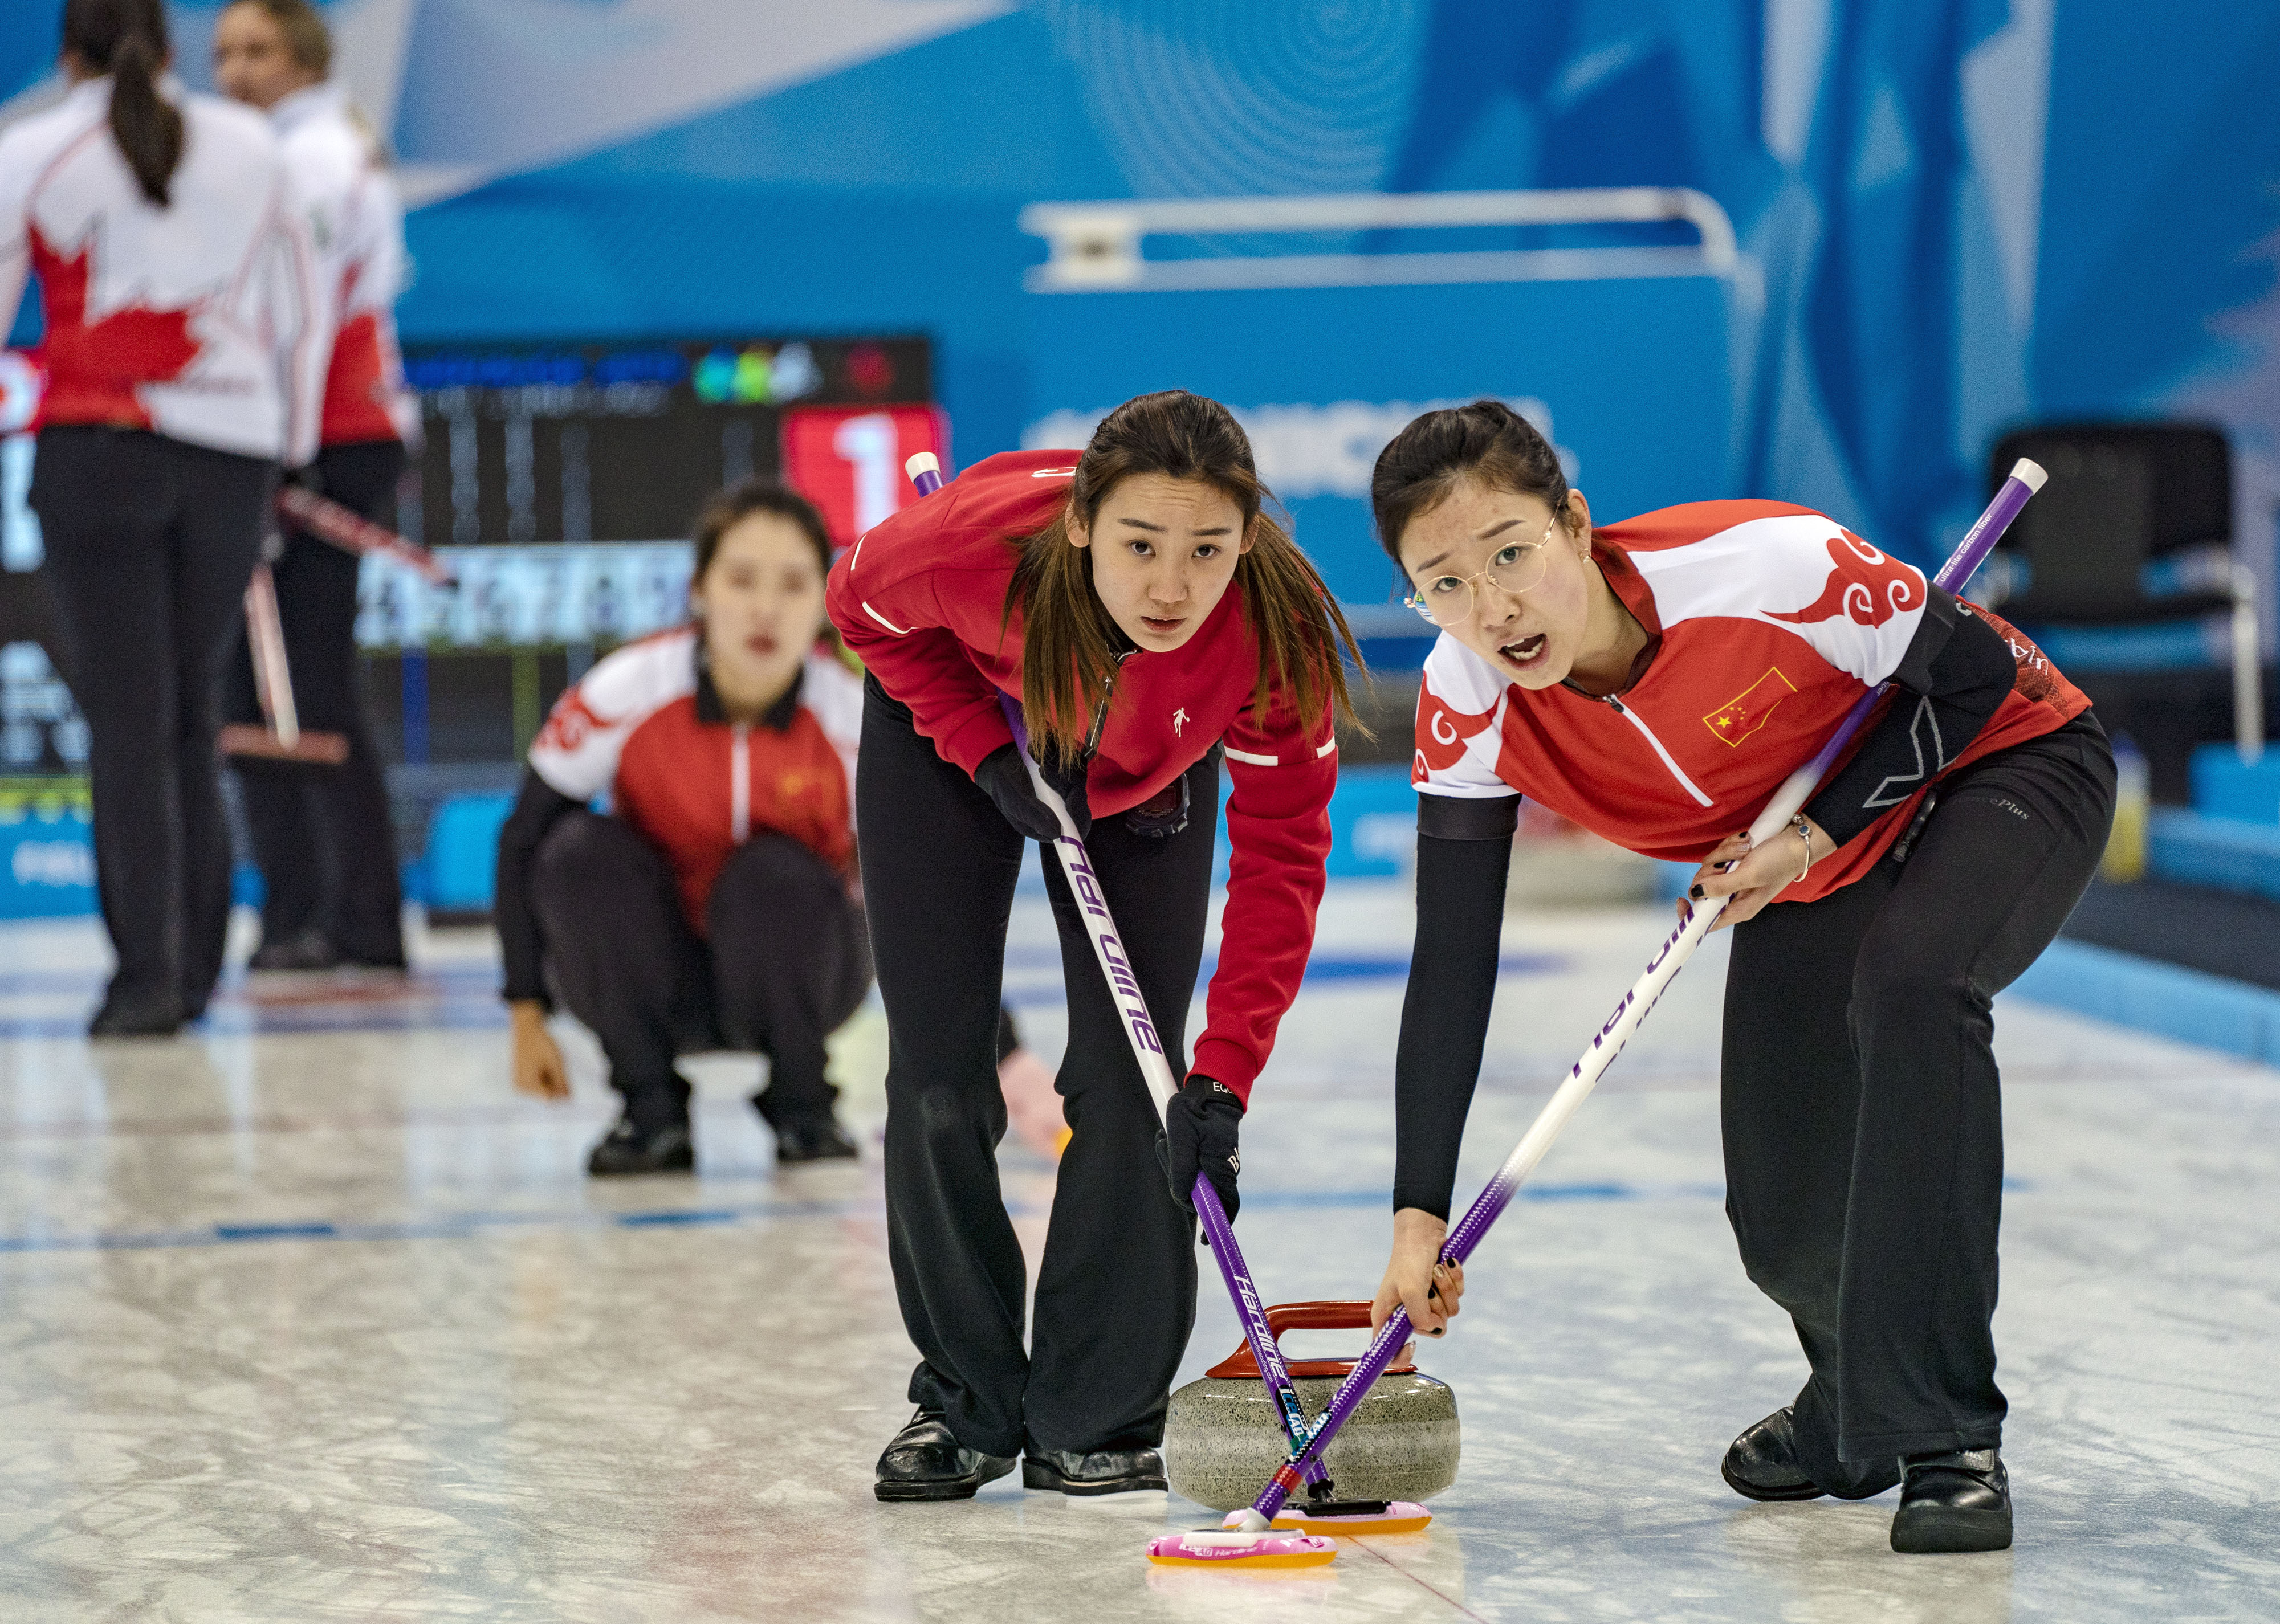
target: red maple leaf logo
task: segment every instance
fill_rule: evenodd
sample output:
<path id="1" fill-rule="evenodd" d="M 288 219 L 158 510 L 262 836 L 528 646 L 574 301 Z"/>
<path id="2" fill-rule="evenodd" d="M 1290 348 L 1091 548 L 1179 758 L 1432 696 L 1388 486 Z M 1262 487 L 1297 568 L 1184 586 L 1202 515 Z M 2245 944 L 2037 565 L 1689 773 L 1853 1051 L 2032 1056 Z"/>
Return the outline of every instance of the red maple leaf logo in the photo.
<path id="1" fill-rule="evenodd" d="M 47 327 L 41 351 L 51 378 L 42 412 L 50 420 L 65 422 L 112 422 L 150 427 L 150 416 L 135 392 L 137 386 L 175 380 L 197 357 L 201 348 L 188 330 L 189 311 L 157 311 L 142 305 L 127 306 L 91 323 L 87 320 L 91 242 L 72 258 L 64 258 L 36 232 L 32 234 L 33 263 L 41 278 Z"/>
<path id="2" fill-rule="evenodd" d="M 1835 567 L 1817 600 L 1796 612 L 1768 612 L 1768 618 L 1793 624 L 1811 624 L 1845 614 L 1863 627 L 1879 627 L 1899 612 L 1921 607 L 1926 600 L 1920 573 L 1855 537 L 1839 535 L 1828 540 L 1828 550 Z"/>

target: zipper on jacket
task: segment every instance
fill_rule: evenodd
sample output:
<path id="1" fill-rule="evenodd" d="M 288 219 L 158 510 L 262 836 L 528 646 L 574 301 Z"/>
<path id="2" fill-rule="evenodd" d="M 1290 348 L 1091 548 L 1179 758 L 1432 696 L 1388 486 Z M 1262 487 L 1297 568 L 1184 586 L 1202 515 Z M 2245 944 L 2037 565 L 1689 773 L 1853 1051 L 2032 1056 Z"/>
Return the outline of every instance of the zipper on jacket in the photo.
<path id="1" fill-rule="evenodd" d="M 1714 803 L 1691 781 L 1642 718 L 1614 696 L 1592 696 L 1625 718 L 1645 739 L 1677 783 L 1701 806 L 1709 807 Z"/>
<path id="2" fill-rule="evenodd" d="M 1125 650 L 1113 655 L 1114 663 L 1105 687 L 1104 693 L 1091 717 L 1081 759 L 1088 764 L 1096 753 L 1102 735 L 1117 676 L 1121 673 L 1121 665 L 1136 650 Z"/>
<path id="3" fill-rule="evenodd" d="M 751 804 L 749 725 L 738 722 L 732 727 L 730 803 L 732 841 L 739 846 L 748 839 L 751 827 Z"/>

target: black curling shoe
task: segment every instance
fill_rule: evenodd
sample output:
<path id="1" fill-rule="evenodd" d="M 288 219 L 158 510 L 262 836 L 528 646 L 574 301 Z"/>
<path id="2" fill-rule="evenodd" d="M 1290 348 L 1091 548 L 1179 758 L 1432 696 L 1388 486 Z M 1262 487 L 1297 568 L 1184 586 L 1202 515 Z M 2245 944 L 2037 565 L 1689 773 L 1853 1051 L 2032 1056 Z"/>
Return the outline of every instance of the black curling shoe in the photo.
<path id="1" fill-rule="evenodd" d="M 687 1122 L 678 1122 L 644 1133 L 628 1119 L 621 1118 L 589 1154 L 588 1168 L 590 1176 L 605 1176 L 691 1172 L 694 1166 L 693 1144 Z"/>
<path id="2" fill-rule="evenodd" d="M 1733 1441 L 1722 1462 L 1722 1474 L 1729 1486 L 1746 1497 L 1764 1502 L 1810 1500 L 1827 1493 L 1840 1500 L 1862 1500 L 1884 1492 L 1902 1480 L 1898 1457 L 1868 1465 L 1851 1483 L 1828 1488 L 1806 1474 L 1797 1458 L 1793 1407 L 1786 1406 L 1745 1430 Z"/>
<path id="3" fill-rule="evenodd" d="M 1988 1449 L 1910 1456 L 1906 1459 L 1904 1489 L 1891 1531 L 1891 1549 L 1901 1553 L 1929 1554 L 2002 1551 L 2012 1546 L 2014 1520 L 2007 1474 L 1997 1450 Z"/>
<path id="4" fill-rule="evenodd" d="M 1733 1440 L 1722 1462 L 1721 1472 L 1729 1487 L 1745 1497 L 1762 1502 L 1799 1501 L 1820 1497 L 1825 1491 L 1798 1465 L 1795 1451 L 1792 1407 L 1785 1406 L 1745 1429 Z"/>
<path id="5" fill-rule="evenodd" d="M 189 1018 L 178 998 L 164 996 L 141 997 L 123 997 L 114 992 L 109 995 L 89 1022 L 89 1035 L 93 1038 L 170 1037 L 177 1034 Z"/>
<path id="6" fill-rule="evenodd" d="M 322 930 L 312 927 L 292 935 L 274 940 L 266 938 L 248 961 L 247 969 L 256 972 L 297 972 L 331 969 L 343 961 Z"/>
<path id="7" fill-rule="evenodd" d="M 887 1502 L 937 1501 L 970 1498 L 982 1484 L 1012 1472 L 1015 1458 L 990 1456 L 961 1445 L 940 1412 L 920 1408 L 883 1451 L 877 1463 L 874 1482 L 875 1498 Z"/>
<path id="8" fill-rule="evenodd" d="M 1022 1460 L 1024 1488 L 1056 1491 L 1073 1496 L 1094 1496 L 1167 1488 L 1161 1456 L 1155 1447 L 1141 1447 L 1087 1451 L 1030 1451 Z"/>
<path id="9" fill-rule="evenodd" d="M 775 1127 L 778 1161 L 786 1165 L 828 1159 L 858 1158 L 859 1149 L 835 1119 L 828 1115 L 813 1120 L 788 1122 Z"/>

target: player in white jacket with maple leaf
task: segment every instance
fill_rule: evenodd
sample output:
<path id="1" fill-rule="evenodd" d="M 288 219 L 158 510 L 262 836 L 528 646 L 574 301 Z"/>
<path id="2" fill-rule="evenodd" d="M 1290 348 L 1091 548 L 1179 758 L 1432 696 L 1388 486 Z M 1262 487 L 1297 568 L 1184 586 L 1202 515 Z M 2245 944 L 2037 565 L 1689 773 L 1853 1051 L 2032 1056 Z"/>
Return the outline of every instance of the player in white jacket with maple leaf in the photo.
<path id="1" fill-rule="evenodd" d="M 11 327 L 35 278 L 45 332 L 35 357 L 47 374 L 31 503 L 42 523 L 60 664 L 89 725 L 98 891 L 118 965 L 91 1030 L 97 1036 L 169 1034 L 203 1012 L 219 975 L 228 908 L 230 852 L 214 766 L 213 699 L 262 535 L 279 462 L 304 463 L 314 451 L 324 358 L 322 296 L 279 142 L 261 116 L 166 80 L 166 25 L 159 0 L 68 0 L 59 63 L 72 87 L 59 103 L 0 134 L 0 327 Z"/>

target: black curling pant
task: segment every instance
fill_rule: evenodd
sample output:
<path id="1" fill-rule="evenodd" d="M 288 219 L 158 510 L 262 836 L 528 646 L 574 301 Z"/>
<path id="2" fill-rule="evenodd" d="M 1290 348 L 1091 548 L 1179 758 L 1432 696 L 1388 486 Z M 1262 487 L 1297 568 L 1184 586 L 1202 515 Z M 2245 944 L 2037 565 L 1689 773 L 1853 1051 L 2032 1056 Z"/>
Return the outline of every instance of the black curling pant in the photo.
<path id="1" fill-rule="evenodd" d="M 564 1006 L 597 1035 L 629 1114 L 646 1131 L 685 1117 L 689 1089 L 674 1067 L 677 1054 L 720 1048 L 763 1053 L 770 1061 L 770 1083 L 760 1107 L 770 1122 L 789 1123 L 829 1113 L 837 1094 L 826 1079 L 826 1038 L 856 1012 L 870 987 L 871 972 L 861 912 L 829 866 L 796 839 L 775 833 L 755 834 L 728 859 L 709 894 L 705 939 L 689 927 L 664 854 L 624 820 L 577 810 L 565 814 L 540 843 L 533 872 L 533 903 L 544 935 L 546 972 Z"/>
<path id="2" fill-rule="evenodd" d="M 314 927 L 346 958 L 367 965 L 395 966 L 404 963 L 399 878 L 389 800 L 362 691 L 355 635 L 359 558 L 290 527 L 273 573 L 298 721 L 304 731 L 336 733 L 347 739 L 348 758 L 337 765 L 243 757 L 235 760 L 254 859 L 264 875 L 263 936 L 281 943 Z M 392 527 L 404 449 L 393 440 L 326 448 L 315 463 L 321 494 L 364 517 Z M 262 720 L 248 646 L 239 639 L 224 707 L 229 721 L 259 725 Z"/>
<path id="3" fill-rule="evenodd" d="M 1024 1352 L 1024 1257 L 1003 1202 L 995 1153 L 1007 1119 L 995 1065 L 1005 942 L 1023 843 L 983 791 L 915 731 L 909 711 L 867 681 L 858 820 L 874 947 L 890 1028 L 886 1166 L 890 1258 L 905 1328 L 922 1357 L 908 1389 L 913 1403 L 941 1411 L 964 1445 L 995 1455 L 1159 1443 L 1171 1383 L 1192 1328 L 1197 1276 L 1191 1222 L 1172 1199 L 1154 1150 L 1159 1120 L 1056 858 L 1044 865 L 1061 938 L 1070 1036 L 1057 1084 L 1073 1135 L 1062 1156 L 1036 1297 L 1036 1326 Z M 1201 962 L 1218 804 L 1215 755 L 1190 769 L 1190 823 L 1164 841 L 1134 835 L 1116 815 L 1096 820 L 1086 848 L 1175 1076 L 1184 1074 L 1184 1024 Z"/>
<path id="4" fill-rule="evenodd" d="M 30 503 L 40 517 L 47 556 L 43 568 L 67 681 L 90 729 L 94 831 L 100 904 L 118 961 L 109 996 L 142 1005 L 178 1000 L 185 1018 L 203 1012 L 221 970 L 229 907 L 230 847 L 215 762 L 217 689 L 259 545 L 276 470 L 270 461 L 186 444 L 141 430 L 63 425 L 40 433 Z"/>
<path id="5" fill-rule="evenodd" d="M 2111 820 L 2115 775 L 2105 737 L 2086 717 L 2061 730 L 1993 754 L 1948 777 L 1905 861 L 1888 854 L 1866 877 L 1814 904 L 1774 905 L 1736 929 L 1725 1001 L 1722 1108 L 1729 1215 L 1750 1278 L 1791 1315 L 1813 1374 L 1795 1403 L 1804 1469 L 1832 1492 L 1889 1484 L 1897 1455 L 1997 1446 L 2007 1404 L 1997 1384 L 1991 1321 L 1996 1305 L 2003 1144 L 1990 1001 L 2032 963 L 2060 928 L 2096 868 Z"/>

